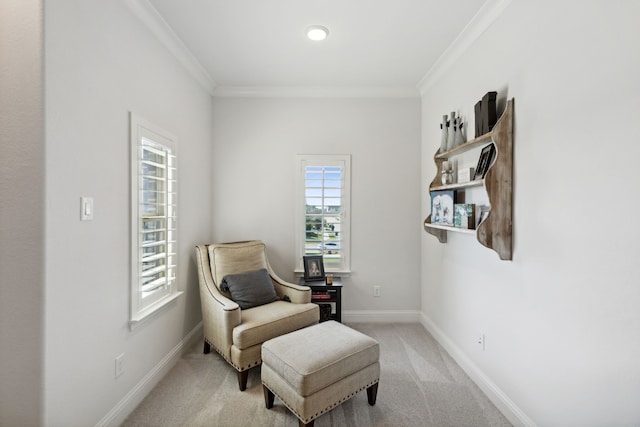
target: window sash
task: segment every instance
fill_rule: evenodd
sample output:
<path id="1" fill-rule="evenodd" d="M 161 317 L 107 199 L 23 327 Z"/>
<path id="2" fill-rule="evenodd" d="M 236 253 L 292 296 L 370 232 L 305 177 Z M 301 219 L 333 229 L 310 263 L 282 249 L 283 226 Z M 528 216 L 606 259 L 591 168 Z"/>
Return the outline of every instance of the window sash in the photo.
<path id="1" fill-rule="evenodd" d="M 174 143 L 175 138 L 151 124 L 131 115 L 132 171 L 132 259 L 131 300 L 131 320 L 132 324 L 143 319 L 176 297 L 177 291 L 177 160 Z"/>
<path id="2" fill-rule="evenodd" d="M 349 222 L 350 156 L 298 156 L 299 174 L 297 205 L 296 236 L 298 260 L 296 270 L 303 271 L 302 257 L 306 255 L 322 255 L 326 272 L 348 272 L 350 268 L 349 257 Z"/>

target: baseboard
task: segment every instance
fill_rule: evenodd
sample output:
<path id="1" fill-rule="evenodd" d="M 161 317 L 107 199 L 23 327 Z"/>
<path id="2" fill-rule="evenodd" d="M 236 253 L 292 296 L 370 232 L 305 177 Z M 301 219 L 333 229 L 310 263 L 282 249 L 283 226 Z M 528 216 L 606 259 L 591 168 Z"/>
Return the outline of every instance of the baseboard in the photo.
<path id="1" fill-rule="evenodd" d="M 456 346 L 440 328 L 428 317 L 423 313 L 421 313 L 420 322 L 468 375 L 510 422 L 515 426 L 536 427 L 536 424 L 485 374 L 479 368 L 460 348 Z"/>
<path id="2" fill-rule="evenodd" d="M 349 311 L 343 311 L 342 316 L 343 323 L 416 323 L 420 322 L 421 314 L 418 310 L 383 310 L 379 311 L 369 310 L 351 310 Z"/>
<path id="3" fill-rule="evenodd" d="M 180 358 L 185 351 L 199 338 L 202 336 L 202 329 L 203 325 L 201 321 L 155 366 L 104 416 L 96 425 L 96 427 L 115 427 L 119 426 L 157 384 L 170 370 Z"/>

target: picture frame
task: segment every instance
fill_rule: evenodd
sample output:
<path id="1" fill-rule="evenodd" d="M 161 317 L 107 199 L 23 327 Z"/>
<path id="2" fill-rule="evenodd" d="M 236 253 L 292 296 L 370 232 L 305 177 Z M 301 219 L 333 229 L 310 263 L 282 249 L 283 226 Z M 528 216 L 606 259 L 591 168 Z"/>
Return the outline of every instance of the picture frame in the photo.
<path id="1" fill-rule="evenodd" d="M 442 191 L 433 191 L 430 193 L 431 199 L 431 224 L 449 226 L 454 227 L 454 215 L 455 191 L 451 190 L 444 190 Z"/>
<path id="2" fill-rule="evenodd" d="M 320 281 L 325 279 L 325 276 L 323 260 L 323 256 L 319 255 L 318 256 L 314 255 L 315 256 L 303 256 L 304 276 L 304 281 Z"/>
<path id="3" fill-rule="evenodd" d="M 456 228 L 467 229 L 475 229 L 476 223 L 475 204 L 454 204 L 454 225 Z"/>
<path id="4" fill-rule="evenodd" d="M 494 157 L 495 153 L 495 148 L 494 144 L 489 144 L 482 149 L 478 161 L 478 163 L 475 169 L 474 180 L 484 179 L 485 176 Z"/>

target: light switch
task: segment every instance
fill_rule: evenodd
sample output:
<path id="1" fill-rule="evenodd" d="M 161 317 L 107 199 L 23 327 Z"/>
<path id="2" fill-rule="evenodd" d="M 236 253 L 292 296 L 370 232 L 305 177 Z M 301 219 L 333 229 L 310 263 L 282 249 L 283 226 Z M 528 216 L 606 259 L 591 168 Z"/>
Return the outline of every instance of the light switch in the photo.
<path id="1" fill-rule="evenodd" d="M 93 220 L 93 215 L 94 207 L 93 198 L 91 197 L 81 197 L 81 220 L 84 221 Z"/>

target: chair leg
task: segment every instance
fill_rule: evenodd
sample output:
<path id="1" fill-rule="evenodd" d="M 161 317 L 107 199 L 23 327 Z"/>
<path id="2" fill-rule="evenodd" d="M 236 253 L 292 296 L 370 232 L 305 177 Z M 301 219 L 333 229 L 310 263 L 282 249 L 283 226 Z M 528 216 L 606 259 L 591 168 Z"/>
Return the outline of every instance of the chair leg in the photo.
<path id="1" fill-rule="evenodd" d="M 263 390 L 266 408 L 269 409 L 273 408 L 274 400 L 275 395 L 273 393 L 269 388 L 264 385 L 263 386 Z"/>
<path id="2" fill-rule="evenodd" d="M 371 406 L 375 405 L 376 400 L 377 396 L 378 384 L 380 383 L 376 383 L 371 386 L 367 388 L 367 392 L 368 402 Z"/>
<path id="3" fill-rule="evenodd" d="M 210 344 L 206 341 L 204 341 L 204 354 L 209 354 L 211 350 L 211 348 Z"/>
<path id="4" fill-rule="evenodd" d="M 246 389 L 248 376 L 248 370 L 244 370 L 246 371 L 237 371 L 238 381 L 240 391 L 244 391 Z"/>

